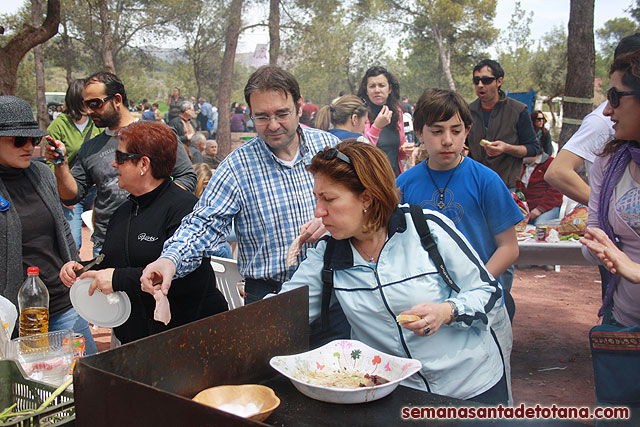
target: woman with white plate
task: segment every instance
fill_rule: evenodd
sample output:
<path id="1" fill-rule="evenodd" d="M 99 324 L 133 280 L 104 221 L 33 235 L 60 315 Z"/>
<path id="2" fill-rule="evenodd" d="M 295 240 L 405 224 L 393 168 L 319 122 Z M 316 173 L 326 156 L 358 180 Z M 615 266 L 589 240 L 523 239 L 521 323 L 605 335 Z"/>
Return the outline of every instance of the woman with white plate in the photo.
<path id="1" fill-rule="evenodd" d="M 184 216 L 190 213 L 198 198 L 174 184 L 170 176 L 175 164 L 178 143 L 175 134 L 164 124 L 142 120 L 119 130 L 119 143 L 112 166 L 118 170 L 118 186 L 130 193 L 129 199 L 117 209 L 110 220 L 101 254 L 106 256 L 96 269 L 81 274 L 80 279 L 89 278 L 94 279 L 89 289 L 90 295 L 97 291 L 107 294 L 117 291 L 125 292 L 131 301 L 131 314 L 124 324 L 114 328 L 115 335 L 123 344 L 227 310 L 226 299 L 216 288 L 214 273 L 208 259 L 203 258 L 200 267 L 190 274 L 177 280 L 167 295 L 170 312 L 169 318 L 165 318 L 154 312 L 157 305 L 153 295 L 140 290 L 140 277 L 145 266 L 156 259 L 161 253 L 164 241 L 174 233 Z M 60 277 L 68 287 L 76 281 L 76 271 L 81 265 L 73 261 L 66 264 L 60 272 Z M 163 300 L 159 290 L 156 298 Z"/>

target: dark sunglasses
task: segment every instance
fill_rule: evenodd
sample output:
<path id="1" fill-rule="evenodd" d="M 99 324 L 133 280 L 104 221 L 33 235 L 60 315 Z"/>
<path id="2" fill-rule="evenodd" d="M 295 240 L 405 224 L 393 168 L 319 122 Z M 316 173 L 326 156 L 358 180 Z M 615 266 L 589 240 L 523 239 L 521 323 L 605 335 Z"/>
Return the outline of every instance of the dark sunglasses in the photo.
<path id="1" fill-rule="evenodd" d="M 115 160 L 116 164 L 121 165 L 130 160 L 140 159 L 140 158 L 144 157 L 144 155 L 135 153 L 129 153 L 123 152 L 119 150 L 115 150 Z"/>
<path id="2" fill-rule="evenodd" d="M 352 166 L 354 166 L 353 165 L 349 157 L 335 148 L 331 148 L 328 150 L 323 152 L 322 158 L 325 160 L 331 160 L 337 158 L 342 161 Z"/>
<path id="3" fill-rule="evenodd" d="M 544 121 L 546 119 L 543 117 L 536 117 L 536 120 L 540 121 L 540 120 Z"/>
<path id="4" fill-rule="evenodd" d="M 640 96 L 640 92 L 636 91 L 618 91 L 615 87 L 611 87 L 607 92 L 607 99 L 611 107 L 615 108 L 619 107 L 620 103 L 620 98 L 624 96 L 628 96 L 633 95 Z"/>
<path id="5" fill-rule="evenodd" d="M 16 148 L 20 148 L 24 146 L 28 143 L 30 143 L 34 146 L 36 146 L 40 143 L 41 139 L 41 137 L 31 137 L 17 136 L 13 136 L 13 143 Z"/>
<path id="6" fill-rule="evenodd" d="M 98 98 L 88 100 L 84 100 L 83 102 L 85 106 L 86 107 L 92 110 L 95 110 L 101 108 L 105 102 L 113 98 L 114 96 L 115 95 L 111 95 L 103 98 L 102 99 Z"/>
<path id="7" fill-rule="evenodd" d="M 480 81 L 481 83 L 482 81 L 483 85 L 487 85 L 491 83 L 498 78 L 494 77 L 490 77 L 488 76 L 482 77 L 474 76 L 473 79 L 473 83 L 476 85 L 478 85 Z"/>

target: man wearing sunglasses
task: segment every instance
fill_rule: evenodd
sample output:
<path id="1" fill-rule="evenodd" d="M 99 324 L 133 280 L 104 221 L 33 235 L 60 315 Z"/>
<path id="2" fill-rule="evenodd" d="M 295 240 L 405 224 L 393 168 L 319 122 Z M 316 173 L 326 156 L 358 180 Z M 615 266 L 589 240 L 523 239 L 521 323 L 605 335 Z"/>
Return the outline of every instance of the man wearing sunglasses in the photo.
<path id="1" fill-rule="evenodd" d="M 504 71 L 498 62 L 488 59 L 484 59 L 473 68 L 473 82 L 476 94 L 478 98 L 469 105 L 473 119 L 473 124 L 467 139 L 467 144 L 470 151 L 469 156 L 492 169 L 498 174 L 509 189 L 514 190 L 516 181 L 522 169 L 522 157 L 535 157 L 538 152 L 538 142 L 534 131 L 529 112 L 525 104 L 507 97 L 501 88 L 504 76 Z"/>
<path id="2" fill-rule="evenodd" d="M 65 204 L 72 205 L 81 200 L 94 185 L 98 188 L 94 206 L 94 231 L 92 235 L 94 246 L 94 255 L 99 254 L 105 235 L 107 226 L 112 213 L 126 200 L 128 193 L 118 187 L 117 170 L 111 166 L 119 142 L 114 136 L 120 128 L 127 126 L 136 121 L 127 108 L 128 100 L 123 83 L 115 74 L 100 72 L 91 76 L 86 80 L 83 95 L 84 104 L 87 112 L 98 128 L 106 128 L 104 132 L 84 143 L 78 152 L 74 166 L 70 169 L 66 159 L 62 164 L 54 166 L 60 196 Z M 176 183 L 191 192 L 195 189 L 197 179 L 189 158 L 182 144 L 178 144 L 176 164 L 172 175 Z M 50 148 L 46 150 L 47 160 L 51 161 L 58 156 Z"/>
<path id="3" fill-rule="evenodd" d="M 197 268 L 204 255 L 209 257 L 229 233 L 234 218 L 239 252 L 238 267 L 245 280 L 246 303 L 258 301 L 268 293 L 278 293 L 283 282 L 291 278 L 296 266 L 286 266 L 287 250 L 299 234 L 301 243 L 313 242 L 326 233 L 320 221 L 314 218 L 315 200 L 313 193 L 314 178 L 306 169 L 314 155 L 328 146 L 335 146 L 339 141 L 337 137 L 317 129 L 300 129 L 298 114 L 302 106 L 299 85 L 292 74 L 276 66 L 266 66 L 257 70 L 249 79 L 244 91 L 258 135 L 235 150 L 221 162 L 200 200 L 191 214 L 184 218 L 180 227 L 166 243 L 161 257 L 146 267 L 141 278 L 142 289 L 153 294 L 153 285 L 161 281 L 163 292 L 168 292 L 173 276 L 182 277 Z M 308 245 L 303 245 L 298 261 L 304 258 Z"/>

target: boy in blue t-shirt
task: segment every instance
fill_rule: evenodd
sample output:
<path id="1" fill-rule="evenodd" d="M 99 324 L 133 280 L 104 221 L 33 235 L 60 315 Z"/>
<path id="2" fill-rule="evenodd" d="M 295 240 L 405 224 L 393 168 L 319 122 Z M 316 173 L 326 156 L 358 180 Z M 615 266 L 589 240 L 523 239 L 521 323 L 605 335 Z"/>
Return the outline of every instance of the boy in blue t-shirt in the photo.
<path id="1" fill-rule="evenodd" d="M 493 276 L 497 278 L 518 258 L 518 247 L 515 226 L 523 217 L 511 194 L 497 174 L 482 164 L 462 155 L 463 145 L 472 124 L 472 118 L 467 104 L 461 96 L 451 90 L 427 89 L 419 99 L 414 114 L 414 128 L 428 154 L 427 159 L 397 177 L 403 203 L 415 204 L 441 212 L 450 218 L 469 241 Z M 511 284 L 504 284 L 509 292 Z"/>
<path id="2" fill-rule="evenodd" d="M 397 184 L 401 191 L 402 203 L 414 204 L 440 212 L 450 218 L 469 241 L 493 276 L 499 278 L 518 258 L 518 247 L 515 225 L 523 220 L 523 216 L 503 181 L 494 171 L 462 154 L 464 143 L 472 125 L 472 117 L 467 104 L 459 94 L 449 90 L 427 89 L 421 96 L 414 111 L 414 129 L 428 155 L 427 159 L 397 177 Z M 510 376 L 510 357 L 512 341 L 511 329 L 504 310 L 497 314 L 493 324 L 504 359 L 509 395 L 511 397 Z M 513 308 L 509 283 L 505 293 L 505 301 Z"/>

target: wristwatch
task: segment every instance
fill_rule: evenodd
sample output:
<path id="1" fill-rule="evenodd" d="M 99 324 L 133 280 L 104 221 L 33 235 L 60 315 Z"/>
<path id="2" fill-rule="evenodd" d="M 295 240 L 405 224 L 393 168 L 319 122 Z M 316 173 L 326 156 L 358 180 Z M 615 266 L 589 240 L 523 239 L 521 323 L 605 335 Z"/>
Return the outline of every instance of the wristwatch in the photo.
<path id="1" fill-rule="evenodd" d="M 451 320 L 449 323 L 449 324 L 457 321 L 458 317 L 458 310 L 457 306 L 454 302 L 450 301 L 445 301 L 451 305 Z"/>

